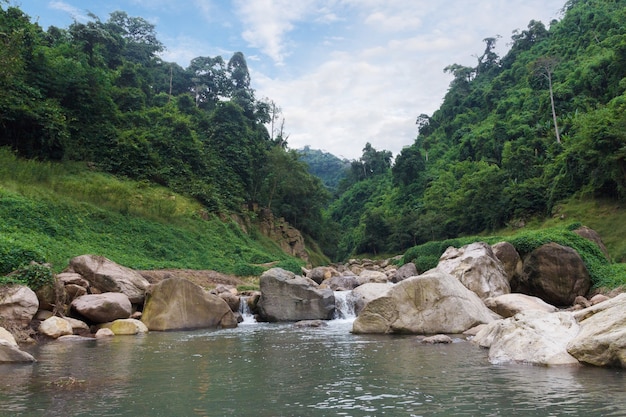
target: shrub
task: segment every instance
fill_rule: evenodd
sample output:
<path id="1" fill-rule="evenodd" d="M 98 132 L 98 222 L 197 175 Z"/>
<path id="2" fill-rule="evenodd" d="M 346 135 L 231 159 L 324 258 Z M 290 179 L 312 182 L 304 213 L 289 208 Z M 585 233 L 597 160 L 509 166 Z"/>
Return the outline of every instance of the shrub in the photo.
<path id="1" fill-rule="evenodd" d="M 48 265 L 33 262 L 28 265 L 22 267 L 9 275 L 2 278 L 1 282 L 9 284 L 18 284 L 25 285 L 35 291 L 47 285 L 54 285 L 54 276 L 51 269 Z"/>

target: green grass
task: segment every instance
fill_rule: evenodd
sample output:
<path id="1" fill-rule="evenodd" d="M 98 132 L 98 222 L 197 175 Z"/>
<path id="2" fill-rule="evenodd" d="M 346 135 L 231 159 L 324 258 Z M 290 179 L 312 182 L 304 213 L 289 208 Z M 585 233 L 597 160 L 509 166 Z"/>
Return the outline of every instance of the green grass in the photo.
<path id="1" fill-rule="evenodd" d="M 302 263 L 284 253 L 275 243 L 258 233 L 246 234 L 231 220 L 224 221 L 203 211 L 199 204 L 162 187 L 118 179 L 112 176 L 87 170 L 77 164 L 36 162 L 17 159 L 10 152 L 0 149 L 0 274 L 6 274 L 33 261 L 51 263 L 54 271 L 58 272 L 65 268 L 72 257 L 84 254 L 92 254 L 104 256 L 122 265 L 136 269 L 180 268 L 197 269 L 211 269 L 224 273 L 245 276 L 264 272 L 257 264 L 277 262 L 277 266 L 298 271 Z"/>
<path id="2" fill-rule="evenodd" d="M 528 230 L 524 229 L 508 236 L 477 236 L 429 242 L 409 249 L 404 256 L 403 262 L 414 262 L 419 270 L 424 271 L 436 267 L 441 254 L 450 246 L 460 247 L 476 241 L 481 241 L 491 244 L 504 241 L 511 243 L 522 257 L 544 244 L 552 242 L 571 247 L 579 253 L 589 272 L 594 287 L 614 288 L 626 285 L 626 264 L 616 264 L 609 262 L 596 244 L 575 234 L 572 230 L 578 227 L 580 223 L 574 222 L 567 224 L 542 229 Z"/>

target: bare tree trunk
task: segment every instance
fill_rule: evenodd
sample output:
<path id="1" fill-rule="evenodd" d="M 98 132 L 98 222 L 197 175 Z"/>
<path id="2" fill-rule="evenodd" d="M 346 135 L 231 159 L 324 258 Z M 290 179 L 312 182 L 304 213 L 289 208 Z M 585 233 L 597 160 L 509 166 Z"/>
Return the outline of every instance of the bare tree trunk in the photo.
<path id="1" fill-rule="evenodd" d="M 551 107 L 556 137 L 557 143 L 561 143 L 560 135 L 557 121 L 557 117 L 555 109 L 555 105 L 553 92 L 552 83 L 551 73 L 548 73 L 547 77 L 548 79 L 549 87 L 549 91 L 551 103 Z"/>

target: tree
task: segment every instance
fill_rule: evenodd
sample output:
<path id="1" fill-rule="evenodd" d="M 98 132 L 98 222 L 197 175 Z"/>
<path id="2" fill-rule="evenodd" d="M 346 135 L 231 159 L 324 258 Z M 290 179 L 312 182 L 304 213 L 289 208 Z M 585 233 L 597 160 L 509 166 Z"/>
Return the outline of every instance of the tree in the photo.
<path id="1" fill-rule="evenodd" d="M 195 97 L 197 107 L 207 108 L 211 109 L 218 101 L 220 96 L 227 96 L 229 92 L 225 63 L 221 56 L 212 57 L 197 57 L 192 60 L 186 71 L 189 75 L 192 83 L 192 91 Z"/>
<path id="2" fill-rule="evenodd" d="M 555 107 L 553 88 L 553 78 L 552 78 L 554 70 L 559 65 L 559 60 L 552 56 L 545 56 L 538 59 L 532 64 L 533 74 L 536 76 L 544 78 L 548 83 L 552 115 L 557 143 L 561 144 L 561 140 L 560 135 Z"/>
<path id="3" fill-rule="evenodd" d="M 158 53 L 165 49 L 163 44 L 157 39 L 155 26 L 144 19 L 140 17 L 129 17 L 126 12 L 120 11 L 110 13 L 110 17 L 106 24 L 112 31 L 118 34 L 125 40 L 124 51 L 124 57 L 129 61 L 146 64 Z"/>

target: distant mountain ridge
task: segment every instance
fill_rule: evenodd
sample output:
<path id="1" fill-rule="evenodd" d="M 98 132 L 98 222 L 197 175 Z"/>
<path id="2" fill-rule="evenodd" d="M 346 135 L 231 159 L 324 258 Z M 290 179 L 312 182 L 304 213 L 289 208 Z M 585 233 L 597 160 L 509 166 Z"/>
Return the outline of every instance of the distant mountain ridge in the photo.
<path id="1" fill-rule="evenodd" d="M 303 148 L 297 150 L 301 160 L 308 165 L 310 173 L 320 178 L 325 187 L 331 191 L 337 190 L 339 184 L 346 176 L 351 164 L 349 160 L 340 158 L 332 154 L 322 150 L 312 149 L 308 145 Z"/>

